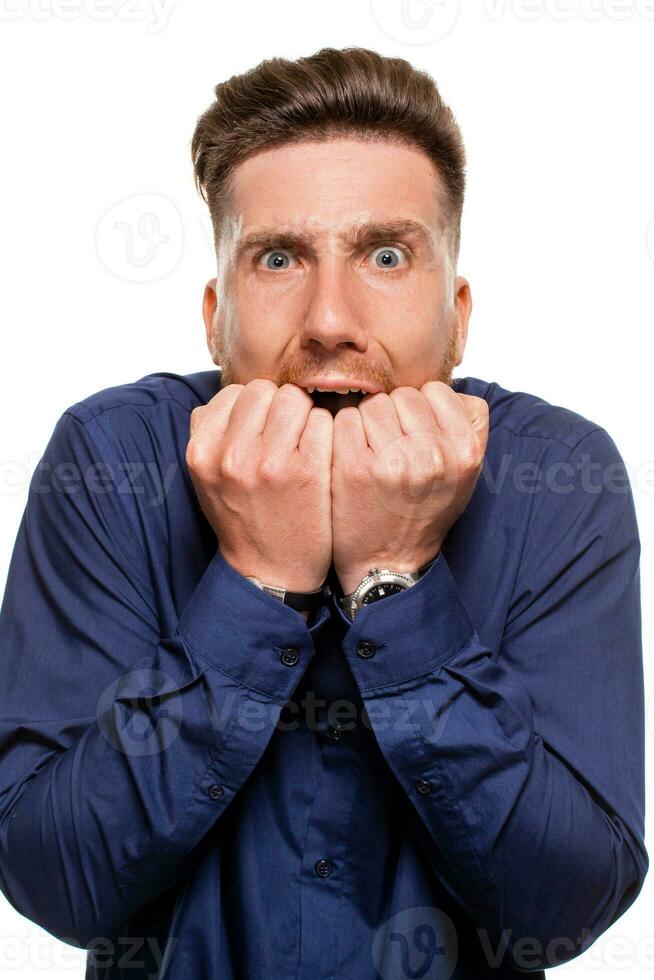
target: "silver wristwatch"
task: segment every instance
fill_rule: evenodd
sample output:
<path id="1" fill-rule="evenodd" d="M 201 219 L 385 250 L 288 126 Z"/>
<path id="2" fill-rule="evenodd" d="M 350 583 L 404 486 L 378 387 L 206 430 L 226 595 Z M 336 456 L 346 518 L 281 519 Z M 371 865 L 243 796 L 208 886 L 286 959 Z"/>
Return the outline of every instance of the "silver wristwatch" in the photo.
<path id="1" fill-rule="evenodd" d="M 353 621 L 358 611 L 364 606 L 383 598 L 400 592 L 414 585 L 431 566 L 436 559 L 434 558 L 413 572 L 399 572 L 386 569 L 371 568 L 368 573 L 352 593 L 341 596 L 338 600 L 341 607 L 348 617 Z"/>

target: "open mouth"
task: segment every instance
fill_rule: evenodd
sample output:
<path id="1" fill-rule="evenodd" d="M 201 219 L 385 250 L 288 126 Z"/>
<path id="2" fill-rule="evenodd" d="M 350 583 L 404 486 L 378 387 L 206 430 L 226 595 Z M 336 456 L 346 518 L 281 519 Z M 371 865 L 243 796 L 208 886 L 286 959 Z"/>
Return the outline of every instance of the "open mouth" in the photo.
<path id="1" fill-rule="evenodd" d="M 349 392 L 346 394 L 340 394 L 334 391 L 322 391 L 314 390 L 310 395 L 316 407 L 323 407 L 328 409 L 333 417 L 341 409 L 347 407 L 357 407 L 364 397 L 366 393 L 362 392 Z"/>
<path id="2" fill-rule="evenodd" d="M 338 374 L 325 375 L 306 378 L 300 385 L 310 396 L 315 406 L 325 408 L 335 417 L 339 410 L 348 407 L 358 407 L 365 397 L 373 394 L 384 389 L 353 375 L 349 377 Z"/>

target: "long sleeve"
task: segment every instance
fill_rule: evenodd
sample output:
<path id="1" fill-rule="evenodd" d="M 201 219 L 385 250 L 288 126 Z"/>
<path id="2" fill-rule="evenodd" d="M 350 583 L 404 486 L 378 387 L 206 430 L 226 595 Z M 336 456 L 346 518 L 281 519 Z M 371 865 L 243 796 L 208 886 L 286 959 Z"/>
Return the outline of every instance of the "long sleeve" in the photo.
<path id="1" fill-rule="evenodd" d="M 616 473 L 624 468 L 615 445 L 604 429 L 594 428 L 563 459 L 567 472 L 581 474 L 584 453 L 599 466 L 606 485 L 592 489 L 580 479 L 559 481 L 535 496 L 501 642 L 493 649 L 482 642 L 461 597 L 444 551 L 414 587 L 361 609 L 342 644 L 362 697 L 370 724 L 388 764 L 427 827 L 433 869 L 447 889 L 487 934 L 490 949 L 505 948 L 514 968 L 528 972 L 565 962 L 582 952 L 630 906 L 640 892 L 649 864 L 644 839 L 644 715 L 639 566 L 640 544 L 631 490 L 625 475 L 618 493 Z"/>
<path id="2" fill-rule="evenodd" d="M 282 707 L 314 655 L 313 636 L 330 613 L 324 605 L 311 629 L 298 613 L 257 589 L 215 552 L 170 635 L 161 635 L 153 592 L 141 546 L 117 492 L 108 492 L 102 478 L 102 458 L 85 424 L 67 411 L 59 420 L 31 481 L 27 503 L 14 546 L 0 618 L 0 886 L 14 908 L 61 940 L 87 948 L 95 937 L 111 937 L 119 927 L 191 867 L 221 816 L 256 765 L 272 735 Z"/>

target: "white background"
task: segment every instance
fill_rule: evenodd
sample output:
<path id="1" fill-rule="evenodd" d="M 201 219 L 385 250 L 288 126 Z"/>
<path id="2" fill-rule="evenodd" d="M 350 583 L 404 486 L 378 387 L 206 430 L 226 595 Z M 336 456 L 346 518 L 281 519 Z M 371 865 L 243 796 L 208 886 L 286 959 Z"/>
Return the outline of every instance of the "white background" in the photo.
<path id="1" fill-rule="evenodd" d="M 651 431 L 654 252 L 653 0 L 476 0 L 460 7 L 449 0 L 352 0 L 213 3 L 167 0 L 0 0 L 0 117 L 3 151 L 0 161 L 0 320 L 2 324 L 0 482 L 0 587 L 4 581 L 31 474 L 63 409 L 93 392 L 156 371 L 192 372 L 213 367 L 205 345 L 200 303 L 205 282 L 215 274 L 208 214 L 193 185 L 189 145 L 196 119 L 212 100 L 214 84 L 273 55 L 297 57 L 327 46 L 361 45 L 407 59 L 431 73 L 462 126 L 468 154 L 468 184 L 459 272 L 471 282 L 474 305 L 464 363 L 454 371 L 531 392 L 578 412 L 606 428 L 620 448 L 632 481 L 642 541 L 642 582 L 649 771 L 654 727 L 654 690 L 648 656 L 652 625 L 654 449 Z M 557 977 L 646 977 L 654 968 L 654 934 L 650 909 L 654 882 L 648 878 L 637 903 L 580 958 L 557 970 Z M 84 953 L 65 946 L 17 914 L 0 895 L 0 971 L 3 978 L 83 977 Z"/>

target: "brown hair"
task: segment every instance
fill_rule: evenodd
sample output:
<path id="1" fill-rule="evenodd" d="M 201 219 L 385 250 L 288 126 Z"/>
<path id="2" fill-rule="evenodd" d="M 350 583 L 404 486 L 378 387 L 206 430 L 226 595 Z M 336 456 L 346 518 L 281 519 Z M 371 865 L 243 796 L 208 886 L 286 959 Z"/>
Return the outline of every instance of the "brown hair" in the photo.
<path id="1" fill-rule="evenodd" d="M 277 57 L 268 59 L 243 74 L 233 76 L 215 87 L 215 101 L 198 119 L 191 144 L 196 187 L 209 207 L 217 250 L 229 198 L 229 178 L 235 167 L 247 157 L 276 145 L 351 136 L 367 139 L 395 140 L 421 149 L 428 155 L 443 180 L 446 190 L 443 218 L 450 231 L 450 254 L 455 267 L 460 246 L 460 229 L 465 187 L 465 151 L 461 133 L 451 110 L 444 103 L 432 78 L 425 72 L 416 69 L 404 59 L 385 57 L 372 50 L 356 47 L 338 49 L 326 47 L 313 54 L 293 61 Z"/>

